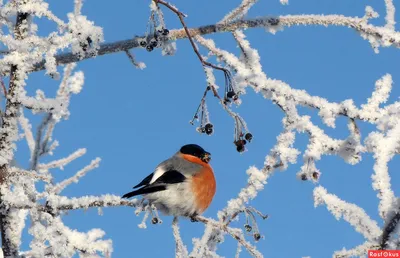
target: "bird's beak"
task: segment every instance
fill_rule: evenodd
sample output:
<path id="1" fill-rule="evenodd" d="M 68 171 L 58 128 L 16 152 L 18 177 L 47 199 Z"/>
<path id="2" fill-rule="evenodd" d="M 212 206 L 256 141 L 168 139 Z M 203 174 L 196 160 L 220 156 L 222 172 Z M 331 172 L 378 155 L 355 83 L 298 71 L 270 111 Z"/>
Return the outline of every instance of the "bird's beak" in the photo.
<path id="1" fill-rule="evenodd" d="M 202 157 L 201 160 L 206 163 L 209 163 L 211 159 L 211 154 L 207 152 L 205 152 Z"/>

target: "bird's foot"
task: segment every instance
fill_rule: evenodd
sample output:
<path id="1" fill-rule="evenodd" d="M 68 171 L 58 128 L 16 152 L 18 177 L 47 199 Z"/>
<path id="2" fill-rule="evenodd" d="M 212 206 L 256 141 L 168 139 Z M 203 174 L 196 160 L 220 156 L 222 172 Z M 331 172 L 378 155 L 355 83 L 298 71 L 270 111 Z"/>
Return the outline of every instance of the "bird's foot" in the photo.
<path id="1" fill-rule="evenodd" d="M 197 218 L 197 214 L 190 216 L 191 223 L 192 222 L 198 222 L 199 220 Z"/>

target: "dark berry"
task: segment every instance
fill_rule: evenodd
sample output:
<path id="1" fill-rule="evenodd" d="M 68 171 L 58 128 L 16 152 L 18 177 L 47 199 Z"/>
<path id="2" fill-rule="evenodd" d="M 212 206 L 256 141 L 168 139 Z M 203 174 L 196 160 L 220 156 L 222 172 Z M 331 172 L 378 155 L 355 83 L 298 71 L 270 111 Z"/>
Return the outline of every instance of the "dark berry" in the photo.
<path id="1" fill-rule="evenodd" d="M 271 18 L 267 21 L 272 25 L 275 26 L 279 24 L 279 19 L 275 18 Z"/>
<path id="2" fill-rule="evenodd" d="M 306 181 L 307 179 L 307 175 L 305 174 L 301 174 L 300 178 L 302 179 L 300 180 Z"/>
<path id="3" fill-rule="evenodd" d="M 233 97 L 234 102 L 235 101 L 239 99 L 239 96 L 235 94 Z"/>
<path id="4" fill-rule="evenodd" d="M 211 87 L 209 86 L 208 85 L 206 89 L 207 91 L 211 90 Z"/>
<path id="5" fill-rule="evenodd" d="M 205 132 L 207 135 L 211 135 L 213 132 L 213 125 L 211 123 L 207 123 L 204 128 Z"/>
<path id="6" fill-rule="evenodd" d="M 261 237 L 262 236 L 258 233 L 255 233 L 253 236 L 256 241 L 259 241 Z"/>
<path id="7" fill-rule="evenodd" d="M 141 40 L 143 41 L 140 41 L 140 46 L 142 47 L 146 47 L 147 43 L 145 40 Z"/>
<path id="8" fill-rule="evenodd" d="M 89 45 L 93 42 L 91 38 L 89 37 L 86 38 L 86 39 Z"/>
<path id="9" fill-rule="evenodd" d="M 245 150 L 244 145 L 237 145 L 237 151 L 239 152 L 243 152 Z"/>
<path id="10" fill-rule="evenodd" d="M 245 224 L 244 227 L 247 232 L 251 232 L 252 231 L 252 227 L 248 224 Z"/>
<path id="11" fill-rule="evenodd" d="M 319 173 L 317 172 L 313 172 L 312 177 L 316 180 L 320 179 L 319 178 Z"/>
<path id="12" fill-rule="evenodd" d="M 164 29 L 162 32 L 162 36 L 163 35 L 165 36 L 169 34 L 169 30 L 168 29 Z"/>
<path id="13" fill-rule="evenodd" d="M 231 91 L 227 92 L 227 97 L 229 98 L 233 98 L 235 96 L 235 92 L 234 91 Z"/>
<path id="14" fill-rule="evenodd" d="M 149 52 L 153 51 L 154 47 L 153 49 L 153 46 L 149 45 L 147 47 L 146 45 L 146 50 Z"/>
<path id="15" fill-rule="evenodd" d="M 157 47 L 158 43 L 157 40 L 153 39 L 150 41 L 150 45 L 154 48 Z"/>
<path id="16" fill-rule="evenodd" d="M 159 222 L 158 218 L 154 217 L 154 219 L 153 217 L 151 223 L 153 224 L 157 224 Z"/>
<path id="17" fill-rule="evenodd" d="M 251 142 L 251 141 L 253 137 L 251 133 L 246 133 L 245 135 L 245 139 L 250 142 Z"/>
<path id="18" fill-rule="evenodd" d="M 83 48 L 81 49 L 86 52 L 88 47 L 88 44 L 84 43 L 82 43 L 79 45 Z"/>

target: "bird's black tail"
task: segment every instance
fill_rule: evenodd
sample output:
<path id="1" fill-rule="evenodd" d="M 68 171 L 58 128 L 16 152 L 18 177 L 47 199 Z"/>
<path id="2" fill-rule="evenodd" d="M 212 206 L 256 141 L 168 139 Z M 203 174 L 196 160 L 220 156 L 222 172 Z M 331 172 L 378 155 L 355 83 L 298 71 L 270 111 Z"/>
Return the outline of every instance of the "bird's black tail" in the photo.
<path id="1" fill-rule="evenodd" d="M 129 198 L 134 196 L 139 195 L 139 194 L 137 189 L 136 191 L 134 191 L 127 193 L 126 194 L 121 197 L 123 198 Z"/>
<path id="2" fill-rule="evenodd" d="M 133 192 L 126 193 L 126 194 L 121 197 L 123 198 L 128 198 L 139 195 L 144 194 L 152 193 L 155 192 L 162 191 L 166 189 L 166 186 L 164 185 L 159 185 L 157 186 L 150 186 L 144 187 L 140 189 L 132 191 Z"/>

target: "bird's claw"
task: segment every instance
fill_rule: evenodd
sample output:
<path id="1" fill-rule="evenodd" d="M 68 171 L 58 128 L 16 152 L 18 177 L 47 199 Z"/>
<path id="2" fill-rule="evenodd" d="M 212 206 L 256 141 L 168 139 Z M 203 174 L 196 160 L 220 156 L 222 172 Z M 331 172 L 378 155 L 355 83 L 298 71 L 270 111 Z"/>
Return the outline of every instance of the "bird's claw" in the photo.
<path id="1" fill-rule="evenodd" d="M 191 216 L 190 218 L 191 222 L 198 222 L 199 220 L 198 221 L 196 214 L 195 216 Z"/>

